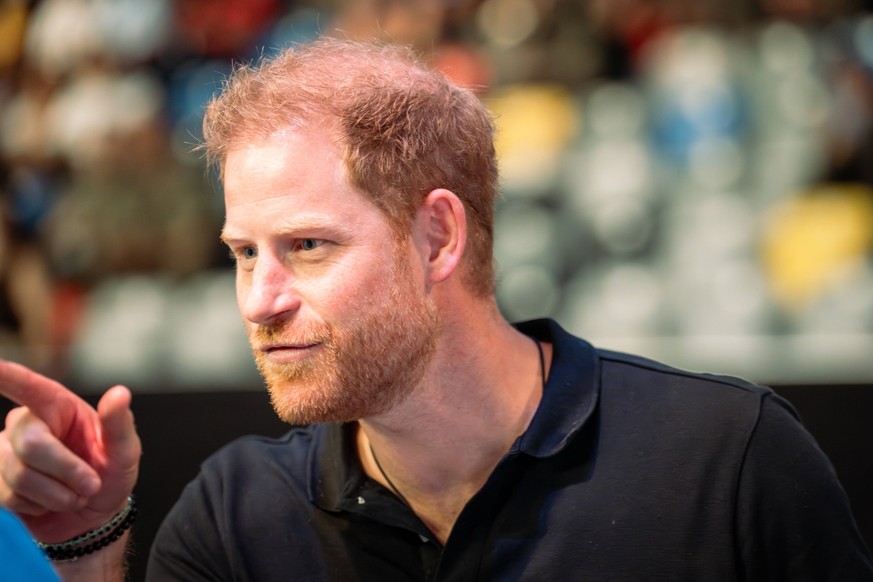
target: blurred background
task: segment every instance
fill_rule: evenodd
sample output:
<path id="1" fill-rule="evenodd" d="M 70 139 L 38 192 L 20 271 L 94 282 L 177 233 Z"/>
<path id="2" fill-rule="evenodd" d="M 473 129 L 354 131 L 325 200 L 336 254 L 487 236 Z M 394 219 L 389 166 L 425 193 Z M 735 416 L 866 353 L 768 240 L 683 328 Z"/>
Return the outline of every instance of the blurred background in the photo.
<path id="1" fill-rule="evenodd" d="M 496 220 L 500 304 L 511 320 L 553 315 L 569 329 L 604 347 L 636 352 L 687 368 L 733 373 L 767 384 L 873 384 L 873 18 L 861 1 L 841 0 L 327 0 L 309 2 L 273 0 L 2 0 L 0 27 L 0 356 L 27 363 L 87 393 L 121 381 L 141 391 L 260 388 L 236 309 L 230 266 L 217 238 L 223 215 L 220 185 L 192 148 L 199 141 L 201 109 L 236 62 L 249 61 L 323 34 L 411 43 L 457 83 L 473 88 L 497 116 L 503 194 Z"/>

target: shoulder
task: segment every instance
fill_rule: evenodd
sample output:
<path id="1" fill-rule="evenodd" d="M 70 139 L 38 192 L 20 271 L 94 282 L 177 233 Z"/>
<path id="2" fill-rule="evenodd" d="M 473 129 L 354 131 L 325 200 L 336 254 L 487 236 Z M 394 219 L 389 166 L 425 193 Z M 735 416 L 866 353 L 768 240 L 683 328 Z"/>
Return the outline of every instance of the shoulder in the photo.
<path id="1" fill-rule="evenodd" d="M 286 549 L 293 546 L 288 536 L 300 534 L 300 525 L 310 522 L 314 507 L 312 502 L 313 454 L 329 431 L 329 427 L 315 425 L 292 429 L 281 437 L 246 436 L 229 443 L 204 461 L 196 478 L 188 484 L 160 527 L 151 549 L 148 570 L 151 580 L 237 579 L 241 563 L 247 568 L 273 560 L 277 545 L 285 544 Z M 253 543 L 253 540 L 273 540 L 268 543 Z"/>
<path id="2" fill-rule="evenodd" d="M 280 437 L 269 437 L 257 435 L 248 435 L 238 438 L 223 446 L 205 460 L 204 466 L 243 463 L 259 462 L 278 457 L 285 458 L 290 457 L 305 456 L 312 446 L 319 440 L 322 427 L 317 425 L 292 428 Z"/>
<path id="3" fill-rule="evenodd" d="M 632 417 L 639 421 L 644 417 L 655 426 L 685 427 L 701 434 L 718 434 L 729 431 L 744 440 L 750 438 L 761 421 L 766 422 L 774 414 L 791 418 L 793 423 L 800 421 L 792 405 L 767 387 L 737 377 L 684 370 L 638 356 L 597 349 L 600 388 L 599 393 L 601 406 L 605 411 L 614 410 L 626 418 Z"/>
<path id="4" fill-rule="evenodd" d="M 218 481 L 226 483 L 231 482 L 235 489 L 250 482 L 262 489 L 277 480 L 281 481 L 280 486 L 288 486 L 287 481 L 295 481 L 298 487 L 305 489 L 313 451 L 323 445 L 327 427 L 320 425 L 293 428 L 279 438 L 251 435 L 241 437 L 224 446 L 207 458 L 202 464 L 198 479 L 211 483 Z"/>
<path id="5" fill-rule="evenodd" d="M 520 331 L 544 341 L 552 342 L 554 349 L 552 372 L 563 383 L 590 383 L 599 389 L 642 388 L 658 393 L 667 390 L 697 390 L 700 396 L 719 394 L 731 394 L 754 401 L 772 393 L 771 389 L 740 378 L 681 369 L 641 356 L 599 348 L 565 330 L 555 320 L 543 319 L 516 324 Z"/>
<path id="6" fill-rule="evenodd" d="M 621 435 L 625 438 L 637 437 L 671 446 L 697 445 L 702 435 L 714 435 L 720 440 L 729 440 L 734 451 L 741 451 L 747 439 L 751 437 L 762 413 L 764 401 L 771 400 L 791 416 L 796 416 L 791 406 L 766 387 L 735 377 L 684 370 L 640 356 L 598 348 L 563 329 L 554 320 L 538 320 L 519 324 L 520 330 L 554 345 L 551 371 L 541 407 L 549 411 L 549 434 L 555 433 L 556 418 L 561 420 L 561 431 L 573 432 L 591 419 L 597 419 L 600 433 Z"/>
<path id="7" fill-rule="evenodd" d="M 658 385 L 674 387 L 695 389 L 708 388 L 751 395 L 758 398 L 772 393 L 771 389 L 741 378 L 711 373 L 685 370 L 640 356 L 597 348 L 596 352 L 606 379 L 615 382 L 630 382 L 642 380 L 658 380 Z"/>

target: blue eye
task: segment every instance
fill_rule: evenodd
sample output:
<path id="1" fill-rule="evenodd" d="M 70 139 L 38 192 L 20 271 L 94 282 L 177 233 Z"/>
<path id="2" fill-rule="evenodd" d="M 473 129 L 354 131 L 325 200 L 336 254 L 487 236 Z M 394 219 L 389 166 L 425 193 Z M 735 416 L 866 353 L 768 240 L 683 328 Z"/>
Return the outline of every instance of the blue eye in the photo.
<path id="1" fill-rule="evenodd" d="M 242 251 L 242 256 L 246 259 L 253 259 L 257 256 L 257 252 L 255 248 L 253 247 L 245 247 Z"/>

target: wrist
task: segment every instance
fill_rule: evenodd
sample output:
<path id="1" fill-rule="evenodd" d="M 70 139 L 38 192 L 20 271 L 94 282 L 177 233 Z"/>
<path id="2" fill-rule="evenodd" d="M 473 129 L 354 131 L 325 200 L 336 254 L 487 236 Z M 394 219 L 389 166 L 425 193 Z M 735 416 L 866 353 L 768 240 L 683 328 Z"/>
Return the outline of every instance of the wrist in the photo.
<path id="1" fill-rule="evenodd" d="M 75 561 L 84 557 L 100 551 L 121 539 L 132 525 L 137 514 L 137 507 L 134 499 L 131 495 L 123 508 L 110 519 L 98 527 L 68 540 L 57 543 L 50 543 L 36 542 L 48 558 L 55 562 Z"/>
<path id="2" fill-rule="evenodd" d="M 129 528 L 121 536 L 116 543 L 111 544 L 100 551 L 89 554 L 75 560 L 68 561 L 52 562 L 55 570 L 63 582 L 124 582 L 126 574 L 126 558 L 130 535 Z"/>

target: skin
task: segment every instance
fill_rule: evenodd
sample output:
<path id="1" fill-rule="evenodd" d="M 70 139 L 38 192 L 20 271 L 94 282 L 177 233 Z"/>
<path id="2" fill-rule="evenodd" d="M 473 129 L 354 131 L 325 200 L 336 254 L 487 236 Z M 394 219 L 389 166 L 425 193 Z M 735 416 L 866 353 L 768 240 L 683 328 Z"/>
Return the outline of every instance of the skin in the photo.
<path id="1" fill-rule="evenodd" d="M 107 390 L 95 409 L 61 385 L 14 362 L 0 361 L 0 394 L 21 405 L 7 415 L 5 431 L 0 432 L 0 502 L 19 514 L 37 539 L 50 543 L 59 542 L 100 526 L 123 508 L 137 478 L 141 447 L 130 409 L 131 394 L 127 388 L 119 386 Z M 64 580 L 123 580 L 126 533 L 122 540 L 77 562 L 56 564 L 56 569 Z"/>
<path id="2" fill-rule="evenodd" d="M 434 305 L 424 293 L 421 268 L 411 263 L 408 245 L 397 244 L 380 210 L 348 185 L 340 155 L 329 128 L 280 133 L 265 142 L 234 148 L 226 162 L 226 221 L 222 236 L 236 262 L 236 283 L 238 302 L 259 368 L 266 379 L 278 415 L 291 424 L 350 421 L 382 412 L 404 398 L 420 379 L 431 356 L 438 325 Z M 312 159 L 318 160 L 328 169 L 312 172 Z"/>
<path id="3" fill-rule="evenodd" d="M 437 188 L 424 197 L 408 236 L 397 242 L 385 217 L 347 182 L 334 129 L 324 125 L 306 125 L 235 146 L 228 155 L 224 172 L 227 218 L 222 237 L 239 260 L 237 279 L 239 307 L 255 351 L 266 349 L 267 366 L 295 366 L 317 360 L 325 348 L 310 331 L 330 326 L 342 332 L 382 294 L 399 292 L 413 318 L 426 306 L 434 311 L 440 324 L 416 381 L 386 407 L 360 410 L 357 444 L 361 464 L 370 477 L 388 486 L 369 451 L 373 447 L 386 473 L 439 541 L 445 543 L 462 508 L 529 423 L 541 398 L 539 359 L 535 345 L 501 318 L 493 298 L 481 299 L 470 293 L 461 281 L 462 259 L 467 234 L 465 209 L 455 193 Z M 0 500 L 23 516 L 37 538 L 50 542 L 67 539 L 102 524 L 119 510 L 135 484 L 141 448 L 130 411 L 130 392 L 121 386 L 108 390 L 95 410 L 59 384 L 11 362 L 0 362 L 0 393 L 23 406 L 11 412 L 0 438 Z M 59 570 L 66 580 L 122 580 L 124 547 L 120 542 Z M 271 389 L 275 401 L 293 406 L 326 386 L 313 375 L 275 382 Z M 258 343 L 260 327 L 278 323 L 280 332 L 267 347 Z M 552 346 L 545 345 L 548 366 Z"/>

